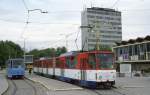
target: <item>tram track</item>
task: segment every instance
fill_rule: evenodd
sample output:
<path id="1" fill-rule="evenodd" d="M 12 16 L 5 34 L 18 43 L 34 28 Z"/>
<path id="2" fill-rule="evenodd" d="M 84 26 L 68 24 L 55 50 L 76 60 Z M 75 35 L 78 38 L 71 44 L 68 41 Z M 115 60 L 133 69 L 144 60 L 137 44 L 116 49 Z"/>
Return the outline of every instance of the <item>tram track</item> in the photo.
<path id="1" fill-rule="evenodd" d="M 24 93 L 30 93 L 30 95 L 38 95 L 37 92 L 38 92 L 36 88 L 33 84 L 34 83 L 30 82 L 31 81 L 27 79 L 17 80 L 19 79 L 15 80 L 9 80 L 8 78 L 8 82 L 9 86 L 6 92 L 1 95 L 28 95 Z"/>
<path id="2" fill-rule="evenodd" d="M 94 93 L 96 94 L 94 95 L 128 95 L 120 91 L 121 90 L 116 88 L 112 88 L 110 89 L 84 89 L 90 91 Z"/>
<path id="3" fill-rule="evenodd" d="M 95 90 L 93 92 L 98 95 L 104 95 L 99 92 Z"/>
<path id="4" fill-rule="evenodd" d="M 17 86 L 15 82 L 14 81 L 13 79 L 12 81 L 12 85 L 13 83 L 14 89 L 12 95 L 16 95 L 17 90 Z"/>
<path id="5" fill-rule="evenodd" d="M 8 79 L 7 78 L 8 85 L 8 89 L 1 95 L 15 95 L 15 94 L 17 90 L 17 88 L 15 84 L 12 80 Z"/>
<path id="6" fill-rule="evenodd" d="M 113 91 L 121 95 L 127 95 L 119 91 L 113 89 Z"/>
<path id="7" fill-rule="evenodd" d="M 30 80 L 26 79 L 24 81 L 33 88 L 34 92 L 34 94 L 32 95 L 37 95 L 37 90 L 35 86 L 30 82 L 28 81 Z"/>

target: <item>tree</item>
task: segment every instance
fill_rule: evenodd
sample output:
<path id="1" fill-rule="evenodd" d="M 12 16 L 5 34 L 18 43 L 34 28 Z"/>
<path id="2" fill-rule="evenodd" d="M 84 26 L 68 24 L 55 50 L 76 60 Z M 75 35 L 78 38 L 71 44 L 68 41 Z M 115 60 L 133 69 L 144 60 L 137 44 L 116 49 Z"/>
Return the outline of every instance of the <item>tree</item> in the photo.
<path id="1" fill-rule="evenodd" d="M 56 56 L 56 57 L 63 53 L 67 52 L 67 49 L 64 47 L 57 47 L 59 48 L 54 49 L 56 48 L 49 48 L 40 50 L 36 49 L 33 50 L 28 53 L 29 54 L 34 55 L 34 58 L 47 57 L 45 58 L 52 57 Z"/>
<path id="2" fill-rule="evenodd" d="M 19 45 L 11 41 L 0 41 L 0 66 L 4 66 L 7 59 L 8 60 L 10 58 L 22 57 L 23 53 L 23 51 Z"/>

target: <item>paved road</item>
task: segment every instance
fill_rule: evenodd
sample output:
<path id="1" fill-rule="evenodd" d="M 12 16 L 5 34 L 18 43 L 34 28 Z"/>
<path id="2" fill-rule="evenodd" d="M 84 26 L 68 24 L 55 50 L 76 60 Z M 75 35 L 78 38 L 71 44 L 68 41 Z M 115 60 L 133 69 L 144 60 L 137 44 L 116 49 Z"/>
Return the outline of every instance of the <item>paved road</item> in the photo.
<path id="1" fill-rule="evenodd" d="M 34 81 L 38 81 L 37 82 L 42 84 L 46 86 L 44 87 L 46 87 L 50 90 L 47 93 L 47 95 L 134 95 L 132 94 L 131 94 L 127 91 L 123 89 L 119 88 L 118 89 L 114 88 L 107 90 L 102 89 L 96 90 L 90 89 L 79 87 L 75 85 L 69 84 L 65 82 L 63 82 L 56 80 L 48 78 L 43 77 L 33 74 L 31 75 L 26 75 L 26 77 Z M 72 88 L 76 88 L 77 89 L 72 89 Z"/>
<path id="2" fill-rule="evenodd" d="M 3 94 L 4 95 L 47 95 L 47 89 L 42 86 L 41 84 L 35 83 L 26 79 L 19 79 L 15 80 L 8 80 L 9 86 L 8 91 Z"/>
<path id="3" fill-rule="evenodd" d="M 8 83 L 6 79 L 5 72 L 6 71 L 0 71 L 0 95 L 7 90 L 8 86 Z"/>
<path id="4" fill-rule="evenodd" d="M 116 83 L 117 86 L 122 89 L 126 90 L 126 92 L 129 92 L 135 95 L 150 95 L 150 77 L 137 77 L 129 78 L 125 77 L 127 78 L 117 78 Z"/>
<path id="5" fill-rule="evenodd" d="M 49 90 L 48 95 L 133 95 L 135 94 L 130 94 L 125 91 L 113 88 L 111 89 L 104 89 L 106 90 L 102 89 L 97 90 L 91 89 L 87 89 L 85 88 L 81 90 L 75 90 L 61 91 L 50 91 Z"/>
<path id="6" fill-rule="evenodd" d="M 150 77 L 146 77 L 128 78 L 117 78 L 116 83 L 117 88 L 113 88 L 108 90 L 102 89 L 96 89 L 98 90 L 90 89 L 83 88 L 81 89 L 76 89 L 60 90 L 56 90 L 50 89 L 43 87 L 43 84 L 42 85 L 39 83 L 41 80 L 41 83 L 46 83 L 51 87 L 55 88 L 58 87 L 62 87 L 67 88 L 63 86 L 65 85 L 65 86 L 69 85 L 68 83 L 57 81 L 59 80 L 54 80 L 47 78 L 46 79 L 40 76 L 39 76 L 32 74 L 31 76 L 27 76 L 29 77 L 38 80 L 39 82 L 33 82 L 26 79 L 22 80 L 8 80 L 9 85 L 9 89 L 8 90 L 4 95 L 150 95 Z M 69 88 L 74 87 L 74 85 L 70 85 Z M 45 82 L 42 82 L 43 81 Z"/>
<path id="7" fill-rule="evenodd" d="M 51 89 L 50 88 L 47 94 L 50 95 L 150 95 L 149 92 L 150 94 L 150 77 L 141 77 L 125 78 L 117 78 L 116 81 L 116 87 L 118 88 L 113 88 L 109 90 L 100 89 L 98 90 L 93 90 L 84 88 L 82 89 L 71 89 L 72 88 L 75 86 L 69 86 L 70 89 L 69 89 L 66 90 L 65 88 L 69 88 L 65 86 L 63 91 L 63 89 L 61 90 L 52 90 L 57 88 L 59 87 L 63 87 L 65 83 L 66 86 L 68 85 L 68 83 L 57 81 L 59 80 L 54 80 L 47 78 L 46 78 L 32 74 L 31 76 L 27 76 L 29 77 L 36 81 L 37 81 L 45 85 L 46 82 L 48 84 L 46 85 L 51 85 L 46 87 L 50 87 Z"/>
<path id="8" fill-rule="evenodd" d="M 64 90 L 62 91 L 67 90 L 67 91 L 70 90 L 79 90 L 83 89 L 83 88 L 76 85 L 75 85 L 68 83 L 56 80 L 56 79 L 47 78 L 39 76 L 34 74 L 30 75 L 26 74 L 26 77 L 31 80 L 37 82 L 41 83 L 42 84 L 47 88 L 52 91 L 57 91 Z"/>

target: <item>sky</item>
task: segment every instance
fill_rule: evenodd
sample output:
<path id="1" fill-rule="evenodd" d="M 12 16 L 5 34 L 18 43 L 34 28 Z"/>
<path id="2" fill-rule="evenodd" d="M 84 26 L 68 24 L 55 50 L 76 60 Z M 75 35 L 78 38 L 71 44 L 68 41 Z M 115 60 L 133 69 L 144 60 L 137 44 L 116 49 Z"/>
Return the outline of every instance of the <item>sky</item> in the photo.
<path id="1" fill-rule="evenodd" d="M 66 41 L 67 43 L 67 48 L 69 51 L 81 49 L 81 31 L 79 27 L 81 26 L 81 11 L 82 11 L 86 8 L 94 7 L 111 8 L 115 9 L 122 12 L 122 32 L 123 40 L 134 39 L 138 37 L 144 37 L 148 35 L 150 35 L 150 17 L 150 0 L 0 0 L 0 40 L 10 40 L 21 45 L 22 49 L 24 46 L 24 41 L 25 43 L 25 47 L 27 51 L 34 49 L 55 48 L 61 46 L 66 46 Z M 46 11 L 49 13 L 42 13 L 38 10 L 34 11 L 30 11 L 28 16 L 28 11 L 26 10 L 32 10 L 35 9 L 41 9 L 42 11 Z M 27 23 L 26 25 L 27 20 L 28 17 L 28 25 Z M 76 42 L 74 41 L 77 40 Z"/>

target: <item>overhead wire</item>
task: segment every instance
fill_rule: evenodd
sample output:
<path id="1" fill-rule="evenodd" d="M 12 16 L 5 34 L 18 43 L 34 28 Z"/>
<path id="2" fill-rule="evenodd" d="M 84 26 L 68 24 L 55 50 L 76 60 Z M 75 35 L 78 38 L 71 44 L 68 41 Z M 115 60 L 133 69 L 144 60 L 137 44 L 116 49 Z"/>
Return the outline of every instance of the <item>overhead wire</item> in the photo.
<path id="1" fill-rule="evenodd" d="M 25 1 L 23 0 L 22 1 L 26 10 L 30 10 L 29 9 Z"/>
<path id="2" fill-rule="evenodd" d="M 29 9 L 25 1 L 23 0 L 22 1 L 27 12 L 27 16 L 26 20 L 25 25 L 22 32 L 21 33 L 20 37 L 23 38 L 25 38 L 23 36 L 25 31 L 26 31 L 27 28 L 29 23 L 29 10 L 28 12 Z"/>
<path id="3" fill-rule="evenodd" d="M 24 23 L 26 22 L 14 20 L 10 19 L 6 19 L 0 18 L 0 21 L 6 22 L 19 23 Z"/>
<path id="4" fill-rule="evenodd" d="M 17 23 L 24 23 L 28 24 L 26 23 L 30 24 L 28 23 L 39 24 L 54 24 L 58 25 L 56 24 L 61 25 L 73 25 L 76 26 L 81 24 L 79 23 L 80 24 L 76 23 L 60 23 L 46 22 L 29 22 L 29 20 L 25 21 L 26 22 L 22 21 L 17 21 L 8 19 L 4 19 L 0 18 L 0 21 L 8 22 Z M 150 25 L 150 23 L 144 24 L 140 24 L 134 23 L 136 24 L 132 23 L 123 23 L 123 25 L 127 25 L 136 26 L 146 26 Z"/>
<path id="5" fill-rule="evenodd" d="M 26 11 L 27 11 L 27 17 L 25 22 L 21 22 L 24 23 L 25 23 L 25 24 L 21 32 L 20 36 L 17 41 L 21 40 L 20 39 L 20 38 L 24 40 L 24 47 L 23 47 L 25 51 L 25 41 L 26 37 L 25 39 L 24 34 L 28 26 L 29 22 L 29 12 L 28 11 L 29 9 L 24 0 L 22 0 L 24 6 Z"/>
<path id="6" fill-rule="evenodd" d="M 64 40 L 64 38 L 62 38 L 55 41 L 55 42 L 50 44 L 51 47 L 57 44 L 57 42 L 61 42 L 60 41 Z M 77 32 L 79 31 L 77 31 L 69 34 L 62 34 L 66 37 L 67 35 L 67 37 L 71 36 Z M 71 41 L 70 39 L 69 41 Z M 74 41 L 73 39 L 72 41 Z"/>
<path id="7" fill-rule="evenodd" d="M 65 38 L 60 38 L 62 39 L 57 40 L 53 43 L 50 44 L 51 48 L 52 47 L 58 43 L 56 42 L 59 42 L 63 40 Z"/>
<path id="8" fill-rule="evenodd" d="M 77 33 L 77 35 L 75 40 L 75 44 L 78 51 L 79 49 L 79 48 L 77 44 L 77 40 L 79 35 L 80 30 L 80 26 Z"/>
<path id="9" fill-rule="evenodd" d="M 113 7 L 117 5 L 117 3 L 121 0 L 116 0 L 110 8 L 115 8 Z"/>
<path id="10" fill-rule="evenodd" d="M 27 23 L 28 22 L 28 23 L 39 24 L 52 24 L 65 25 L 80 25 L 77 23 L 62 23 L 48 22 L 30 22 L 29 21 L 30 20 L 24 21 L 20 21 L 8 19 L 4 19 L 0 18 L 0 21 L 14 23 Z"/>

